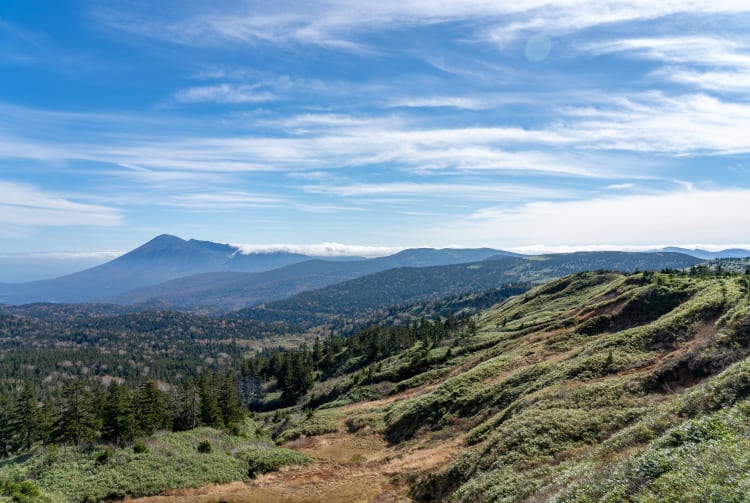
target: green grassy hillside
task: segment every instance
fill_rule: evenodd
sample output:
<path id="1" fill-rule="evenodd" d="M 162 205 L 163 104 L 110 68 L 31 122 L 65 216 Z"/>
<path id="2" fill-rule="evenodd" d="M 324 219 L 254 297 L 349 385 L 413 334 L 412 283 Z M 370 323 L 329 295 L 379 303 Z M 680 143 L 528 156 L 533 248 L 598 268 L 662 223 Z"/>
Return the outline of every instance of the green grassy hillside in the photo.
<path id="1" fill-rule="evenodd" d="M 332 394 L 311 416 L 287 411 L 278 429 L 279 441 L 340 430 L 341 421 L 353 432 L 365 427 L 381 434 L 397 449 L 433 449 L 442 443 L 458 445 L 446 465 L 410 473 L 406 485 L 411 497 L 420 501 L 677 501 L 741 501 L 750 484 L 746 438 L 750 388 L 750 299 L 748 275 L 723 275 L 579 273 L 539 287 L 485 311 L 476 318 L 476 334 L 457 333 L 434 344 L 420 341 L 411 348 L 353 372 L 315 384 L 316 405 L 331 388 L 348 389 L 346 394 Z"/>

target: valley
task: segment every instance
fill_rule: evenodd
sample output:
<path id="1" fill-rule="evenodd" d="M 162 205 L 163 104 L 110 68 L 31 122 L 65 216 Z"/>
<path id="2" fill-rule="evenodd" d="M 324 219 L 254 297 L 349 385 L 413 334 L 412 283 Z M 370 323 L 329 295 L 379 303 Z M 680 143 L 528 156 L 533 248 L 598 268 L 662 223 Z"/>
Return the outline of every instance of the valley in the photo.
<path id="1" fill-rule="evenodd" d="M 17 445 L 14 431 L 0 432 L 11 455 L 0 467 L 0 478 L 29 479 L 51 501 L 100 501 L 107 494 L 57 486 L 60 472 L 75 480 L 91 472 L 99 480 L 117 477 L 120 497 L 139 502 L 368 501 L 618 501 L 649 501 L 653 494 L 687 494 L 685 501 L 703 501 L 702 486 L 683 485 L 720 470 L 726 480 L 712 490 L 729 496 L 746 484 L 741 455 L 719 464 L 714 458 L 740 440 L 750 392 L 746 359 L 750 353 L 750 278 L 742 260 L 652 272 L 580 271 L 536 286 L 536 276 L 521 276 L 527 283 L 462 293 L 449 290 L 447 297 L 391 305 L 393 281 L 377 279 L 369 289 L 357 284 L 326 289 L 257 308 L 265 313 L 254 318 L 246 310 L 220 317 L 110 305 L 52 305 L 4 306 L 0 331 L 0 381 L 10 412 L 21 405 L 20 382 L 33 383 L 52 426 L 63 409 L 70 383 L 83 383 L 95 401 L 113 379 L 136 391 L 153 378 L 169 410 L 186 410 L 184 379 L 197 380 L 198 388 L 234 381 L 239 402 L 250 409 L 245 419 L 231 419 L 228 411 L 214 424 L 204 410 L 186 431 L 136 430 L 134 435 L 156 463 L 180 444 L 186 477 L 175 486 L 155 480 L 144 486 L 129 475 L 139 461 L 131 440 L 105 447 L 93 422 L 93 449 L 63 441 L 53 465 L 48 464 L 56 427 L 34 433 L 29 451 Z M 218 465 L 203 476 L 196 476 L 206 459 L 188 452 L 203 441 L 213 444 Z M 452 277 L 466 266 L 429 269 L 433 277 Z M 395 269 L 390 275 L 406 274 L 404 281 L 420 291 L 409 269 Z M 697 467 L 712 458 L 712 470 Z M 128 354 L 128 366 L 117 358 Z"/>

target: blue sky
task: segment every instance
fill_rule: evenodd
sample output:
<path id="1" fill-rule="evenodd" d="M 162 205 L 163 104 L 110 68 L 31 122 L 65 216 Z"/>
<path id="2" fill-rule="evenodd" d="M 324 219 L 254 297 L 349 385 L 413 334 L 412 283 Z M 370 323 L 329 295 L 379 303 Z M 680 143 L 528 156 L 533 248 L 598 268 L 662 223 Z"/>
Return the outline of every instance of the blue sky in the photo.
<path id="1" fill-rule="evenodd" d="M 633 248 L 672 244 L 736 245 L 750 243 L 750 5 L 747 1 L 546 1 L 500 2 L 492 0 L 419 1 L 415 0 L 267 2 L 4 0 L 0 12 L 0 253 L 127 250 L 161 233 L 231 243 L 300 245 L 326 243 L 375 247 L 372 254 L 406 246 L 487 246 L 525 251 L 607 247 Z"/>

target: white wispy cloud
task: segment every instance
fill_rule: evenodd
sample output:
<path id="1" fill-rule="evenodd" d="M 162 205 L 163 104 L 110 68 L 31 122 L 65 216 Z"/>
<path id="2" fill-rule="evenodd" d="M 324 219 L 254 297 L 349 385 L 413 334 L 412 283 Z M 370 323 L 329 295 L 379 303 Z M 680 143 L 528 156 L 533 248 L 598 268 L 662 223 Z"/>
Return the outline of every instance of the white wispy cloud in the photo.
<path id="1" fill-rule="evenodd" d="M 208 172 L 174 169 L 176 170 L 150 169 L 127 163 L 117 163 L 117 166 L 127 169 L 105 169 L 98 171 L 99 174 L 131 180 L 139 183 L 146 184 L 152 189 L 163 188 L 177 188 L 182 184 L 186 183 L 192 186 L 198 185 L 203 187 L 214 186 L 218 184 L 231 185 L 232 181 L 231 177 L 214 172 Z"/>
<path id="2" fill-rule="evenodd" d="M 469 110 L 479 110 L 488 108 L 489 104 L 479 99 L 459 96 L 435 96 L 437 97 L 419 98 L 414 97 L 410 98 L 399 98 L 391 100 L 387 105 L 388 108 L 440 108 L 444 107 L 449 108 L 455 108 Z"/>
<path id="3" fill-rule="evenodd" d="M 405 247 L 379 246 L 355 245 L 350 245 L 333 242 L 327 242 L 318 244 L 302 244 L 298 245 L 290 244 L 232 244 L 243 254 L 261 253 L 284 252 L 296 253 L 305 255 L 327 257 L 377 257 L 390 255 L 402 251 Z"/>
<path id="4" fill-rule="evenodd" d="M 160 203 L 167 206 L 187 208 L 204 211 L 225 211 L 229 209 L 281 207 L 290 203 L 281 197 L 260 195 L 239 191 L 231 191 L 233 192 L 215 193 L 178 194 L 170 197 Z"/>
<path id="5" fill-rule="evenodd" d="M 743 237 L 742 229 L 750 228 L 750 213 L 743 211 L 750 199 L 750 190 L 737 188 L 718 190 L 682 190 L 667 192 L 604 197 L 574 201 L 544 201 L 530 202 L 511 208 L 487 208 L 474 213 L 466 220 L 452 224 L 461 229 L 467 240 L 502 243 L 506 246 L 520 247 L 543 243 L 548 246 L 579 246 L 594 243 L 610 243 L 617 247 L 656 243 L 693 243 L 697 242 L 732 243 Z M 450 224 L 442 232 L 453 229 Z"/>
<path id="6" fill-rule="evenodd" d="M 95 205 L 72 201 L 64 196 L 44 191 L 31 185 L 4 181 L 0 181 L 0 223 L 9 225 L 39 227 L 83 226 L 106 227 L 120 226 L 124 220 L 119 210 L 99 205 Z"/>
<path id="7" fill-rule="evenodd" d="M 624 183 L 620 184 L 610 184 L 603 188 L 610 190 L 626 190 L 635 188 L 635 184 L 629 183 Z"/>
<path id="8" fill-rule="evenodd" d="M 237 4 L 201 5 L 193 10 L 161 11 L 146 17 L 124 10 L 100 9 L 96 12 L 97 20 L 119 29 L 186 45 L 210 45 L 218 42 L 253 43 L 261 42 L 279 44 L 293 43 L 312 44 L 336 49 L 362 50 L 363 44 L 356 39 L 359 34 L 399 28 L 451 22 L 469 22 L 479 26 L 477 36 L 493 42 L 504 41 L 533 30 L 556 34 L 569 33 L 603 25 L 648 20 L 679 14 L 699 16 L 709 14 L 733 14 L 747 12 L 750 8 L 744 0 L 727 0 L 720 2 L 705 0 L 665 0 L 658 2 L 643 0 L 621 0 L 604 8 L 600 2 L 592 0 L 531 0 L 523 2 L 500 2 L 493 0 L 458 0 L 450 2 L 381 0 L 365 0 L 354 2 L 343 0 L 311 1 L 301 4 L 294 0 L 271 3 L 252 1 Z"/>
<path id="9" fill-rule="evenodd" d="M 750 91 L 750 67 L 736 71 L 701 71 L 678 68 L 666 67 L 652 73 L 668 81 L 677 82 L 696 88 L 719 92 L 745 93 Z"/>
<path id="10" fill-rule="evenodd" d="M 406 122 L 403 118 L 386 116 L 363 116 L 338 113 L 305 113 L 279 117 L 258 119 L 256 123 L 261 126 L 291 134 L 304 136 L 319 135 L 326 131 L 344 131 L 351 135 L 360 130 L 364 133 L 379 129 L 387 130 L 392 129 L 401 129 L 405 126 Z"/>
<path id="11" fill-rule="evenodd" d="M 744 53 L 748 48 L 747 44 L 734 40 L 703 35 L 688 36 L 629 38 L 586 43 L 579 46 L 579 50 L 599 55 L 617 53 L 627 53 L 631 56 L 671 63 L 686 63 L 716 66 L 745 66 L 750 65 L 750 56 Z"/>
<path id="12" fill-rule="evenodd" d="M 750 105 L 742 102 L 724 100 L 704 94 L 669 96 L 659 92 L 635 94 L 627 98 L 614 99 L 609 107 L 567 109 L 565 121 L 556 133 L 567 136 L 568 141 L 574 142 L 583 148 L 621 150 L 646 153 L 655 152 L 678 156 L 712 154 L 734 154 L 750 152 L 750 137 L 743 133 L 750 124 Z"/>
<path id="13" fill-rule="evenodd" d="M 542 145 L 565 145 L 578 141 L 563 131 L 529 130 L 513 127 L 451 128 L 426 129 L 400 121 L 356 119 L 354 124 L 344 118 L 325 115 L 317 120 L 312 117 L 291 119 L 289 126 L 298 135 L 260 136 L 185 136 L 178 131 L 170 136 L 163 130 L 160 138 L 130 135 L 118 138 L 93 133 L 86 143 L 78 139 L 73 142 L 0 134 L 0 159 L 31 159 L 53 162 L 72 160 L 96 161 L 126 167 L 132 175 L 157 179 L 159 171 L 233 173 L 260 171 L 316 171 L 389 162 L 398 163 L 414 171 L 443 170 L 551 173 L 570 176 L 601 177 L 619 176 L 619 170 L 604 163 L 590 163 L 582 156 L 556 151 L 543 151 L 518 148 L 535 143 Z M 103 123 L 102 128 L 112 127 Z"/>
<path id="14" fill-rule="evenodd" d="M 651 76 L 667 81 L 685 84 L 692 88 L 723 92 L 750 92 L 750 43 L 725 37 L 701 35 L 689 36 L 663 37 L 619 39 L 583 44 L 578 48 L 583 51 L 598 55 L 619 53 L 630 57 L 661 62 L 664 66 L 652 72 Z"/>
<path id="15" fill-rule="evenodd" d="M 348 197 L 395 196 L 424 196 L 431 199 L 451 198 L 455 199 L 457 195 L 463 200 L 499 200 L 512 201 L 534 199 L 553 199 L 571 197 L 573 192 L 557 188 L 539 187 L 488 182 L 471 184 L 463 183 L 426 183 L 404 182 L 390 182 L 388 183 L 357 183 L 345 185 L 314 185 L 306 186 L 305 190 L 312 193 L 329 194 Z"/>
<path id="16" fill-rule="evenodd" d="M 258 103 L 272 101 L 277 97 L 270 92 L 259 89 L 256 85 L 238 85 L 222 83 L 208 86 L 200 86 L 183 89 L 177 92 L 174 97 L 177 102 L 192 103 L 208 102 L 238 104 L 249 103 Z"/>
<path id="17" fill-rule="evenodd" d="M 595 106 L 560 106 L 549 120 L 533 129 L 508 126 L 426 128 L 417 121 L 324 114 L 293 117 L 276 125 L 289 129 L 276 135 L 249 136 L 184 134 L 178 127 L 174 132 L 164 127 L 157 138 L 152 135 L 111 135 L 112 124 L 102 120 L 102 132 L 91 131 L 82 139 L 53 139 L 40 125 L 40 138 L 24 130 L 24 135 L 0 132 L 0 158 L 52 161 L 85 160 L 125 166 L 136 176 L 168 179 L 164 172 L 183 172 L 225 173 L 318 171 L 386 163 L 414 172 L 447 171 L 513 173 L 544 173 L 562 176 L 604 178 L 641 177 L 651 175 L 648 163 L 622 163 L 610 151 L 633 153 L 661 153 L 673 156 L 750 153 L 750 105 L 702 94 L 669 96 L 659 92 L 642 92 L 623 97 L 612 96 Z M 62 130 L 68 118 L 50 118 L 50 130 Z"/>

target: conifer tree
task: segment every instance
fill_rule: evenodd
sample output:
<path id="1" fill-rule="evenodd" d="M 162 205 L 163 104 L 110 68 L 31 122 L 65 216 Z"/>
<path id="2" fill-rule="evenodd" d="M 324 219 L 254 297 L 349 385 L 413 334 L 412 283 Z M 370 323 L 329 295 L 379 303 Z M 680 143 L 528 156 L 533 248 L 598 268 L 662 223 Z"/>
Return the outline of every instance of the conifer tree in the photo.
<path id="1" fill-rule="evenodd" d="M 220 427 L 224 425 L 222 412 L 218 400 L 218 392 L 213 375 L 203 375 L 200 381 L 200 413 L 201 423 L 207 426 Z"/>
<path id="2" fill-rule="evenodd" d="M 187 379 L 181 384 L 180 388 L 175 397 L 173 427 L 174 431 L 184 431 L 196 428 L 200 423 L 200 397 L 199 388 L 195 381 L 191 379 Z"/>
<path id="3" fill-rule="evenodd" d="M 41 425 L 40 418 L 38 414 L 38 405 L 34 389 L 30 385 L 26 384 L 17 399 L 10 420 L 10 425 L 13 431 L 13 438 L 12 447 L 15 452 L 26 452 L 30 450 L 34 443 L 41 439 Z"/>
<path id="4" fill-rule="evenodd" d="M 12 453 L 11 444 L 12 446 L 12 435 L 13 431 L 11 426 L 12 410 L 13 409 L 11 400 L 9 396 L 0 394 L 0 458 L 4 458 L 8 456 Z"/>
<path id="5" fill-rule="evenodd" d="M 129 390 L 125 387 L 113 381 L 108 388 L 106 397 L 102 411 L 102 439 L 124 445 L 130 442 L 135 438 L 136 432 L 136 420 L 133 405 L 133 399 Z"/>
<path id="6" fill-rule="evenodd" d="M 219 388 L 219 404 L 223 418 L 223 423 L 228 426 L 236 423 L 242 419 L 243 413 L 240 403 L 235 375 L 230 374 L 221 377 Z"/>
<path id="7" fill-rule="evenodd" d="M 159 390 L 153 381 L 147 380 L 140 385 L 138 390 L 135 395 L 134 405 L 137 429 L 138 433 L 142 435 L 149 435 L 160 429 L 166 428 L 171 425 L 171 416 L 168 411 L 167 403 L 165 395 Z"/>
<path id="8" fill-rule="evenodd" d="M 291 351 L 284 354 L 283 364 L 277 377 L 278 381 L 278 386 L 282 391 L 284 396 L 291 399 L 298 398 L 311 389 L 314 382 L 312 371 L 312 367 L 308 361 L 303 351 Z"/>
<path id="9" fill-rule="evenodd" d="M 42 442 L 45 444 L 53 440 L 55 424 L 59 417 L 59 413 L 58 409 L 49 398 L 45 398 L 41 403 L 37 409 L 38 425 Z"/>
<path id="10" fill-rule="evenodd" d="M 323 357 L 322 345 L 319 337 L 316 337 L 315 341 L 313 345 L 312 356 L 313 363 L 316 370 L 320 368 L 319 367 Z"/>
<path id="11" fill-rule="evenodd" d="M 98 429 L 98 421 L 93 409 L 93 396 L 81 380 L 75 380 L 65 385 L 62 392 L 63 403 L 60 409 L 60 416 L 55 426 L 55 436 L 59 441 L 72 444 L 76 444 L 94 439 Z"/>

